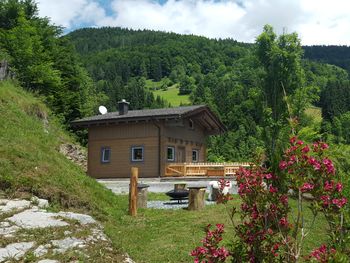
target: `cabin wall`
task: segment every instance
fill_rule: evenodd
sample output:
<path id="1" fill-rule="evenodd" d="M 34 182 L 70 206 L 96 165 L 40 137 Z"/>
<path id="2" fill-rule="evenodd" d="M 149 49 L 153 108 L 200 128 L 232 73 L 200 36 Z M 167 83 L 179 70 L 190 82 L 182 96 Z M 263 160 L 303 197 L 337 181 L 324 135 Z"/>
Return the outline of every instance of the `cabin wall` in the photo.
<path id="1" fill-rule="evenodd" d="M 141 124 L 126 124 L 115 126 L 111 126 L 89 127 L 89 133 L 88 156 L 88 174 L 95 178 L 125 178 L 130 177 L 130 171 L 131 167 L 139 167 L 139 177 L 158 177 L 158 128 L 151 123 L 145 123 Z M 141 162 L 133 162 L 131 159 L 131 146 L 142 146 L 144 149 L 144 160 Z M 110 162 L 105 164 L 101 162 L 102 147 L 110 147 L 111 151 Z"/>
<path id="2" fill-rule="evenodd" d="M 108 126 L 101 126 L 89 127 L 88 160 L 88 174 L 95 178 L 126 178 L 130 177 L 130 171 L 131 167 L 139 167 L 139 177 L 159 177 L 159 139 L 161 143 L 160 150 L 160 176 L 164 175 L 166 165 L 170 163 L 179 162 L 192 162 L 192 150 L 198 150 L 198 162 L 206 162 L 206 156 L 205 135 L 203 129 L 195 124 L 191 127 L 189 119 L 177 121 L 157 122 L 155 126 L 153 122 L 120 124 Z M 144 149 L 144 160 L 141 162 L 133 162 L 131 159 L 131 146 L 142 146 Z M 106 163 L 102 163 L 102 147 L 109 147 L 111 150 L 110 162 Z M 167 161 L 167 146 L 175 146 L 175 161 Z M 159 136 L 159 128 L 160 130 L 160 139 Z"/>

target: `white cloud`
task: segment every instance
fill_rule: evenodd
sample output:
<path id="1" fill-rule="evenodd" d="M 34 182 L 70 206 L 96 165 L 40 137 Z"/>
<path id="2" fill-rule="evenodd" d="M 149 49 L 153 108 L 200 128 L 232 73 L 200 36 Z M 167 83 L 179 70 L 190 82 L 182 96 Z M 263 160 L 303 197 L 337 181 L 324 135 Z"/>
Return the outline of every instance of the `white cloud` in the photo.
<path id="1" fill-rule="evenodd" d="M 268 23 L 272 25 L 279 34 L 285 30 L 289 32 L 298 32 L 303 44 L 344 44 L 350 45 L 350 17 L 348 13 L 350 5 L 347 0 L 335 0 L 331 2 L 324 0 L 227 0 L 220 1 L 210 0 L 169 0 L 162 5 L 154 0 L 112 0 L 109 7 L 103 7 L 98 0 L 62 0 L 58 1 L 48 0 L 39 0 L 40 14 L 51 17 L 52 21 L 68 28 L 75 28 L 82 24 L 94 26 L 118 26 L 139 29 L 150 29 L 168 31 L 180 33 L 202 35 L 214 38 L 225 38 L 229 37 L 243 42 L 253 42 L 256 36 L 260 34 L 264 25 Z M 104 8 L 111 8 L 108 16 Z"/>

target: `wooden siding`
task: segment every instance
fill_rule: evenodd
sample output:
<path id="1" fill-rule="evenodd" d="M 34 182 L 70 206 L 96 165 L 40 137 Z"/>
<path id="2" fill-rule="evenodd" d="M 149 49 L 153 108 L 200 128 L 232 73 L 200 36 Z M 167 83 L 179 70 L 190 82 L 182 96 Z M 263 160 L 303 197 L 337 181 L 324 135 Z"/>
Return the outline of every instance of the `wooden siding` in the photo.
<path id="1" fill-rule="evenodd" d="M 131 167 L 139 167 L 139 177 L 158 177 L 158 137 L 147 137 L 147 138 L 103 140 L 93 141 L 89 141 L 88 152 L 89 150 L 88 159 L 88 174 L 95 178 L 130 177 L 130 171 Z M 144 147 L 144 160 L 141 162 L 131 162 L 131 146 L 140 146 Z M 111 150 L 110 163 L 101 163 L 101 148 L 105 146 L 110 147 Z"/>
<path id="2" fill-rule="evenodd" d="M 139 167 L 139 177 L 158 177 L 158 128 L 151 123 L 136 123 L 134 124 L 126 124 L 110 126 L 90 127 L 89 132 L 88 157 L 88 174 L 95 178 L 121 178 L 130 177 L 130 171 L 131 167 Z M 131 162 L 131 146 L 144 146 L 144 160 L 141 162 Z M 101 163 L 101 147 L 111 147 L 111 159 L 109 163 Z"/>
<path id="3" fill-rule="evenodd" d="M 156 136 L 158 135 L 158 128 L 154 124 L 150 123 L 137 123 L 133 124 L 123 124 L 107 126 L 98 126 L 89 128 L 89 141 L 114 139 L 131 138 L 140 138 Z"/>
<path id="4" fill-rule="evenodd" d="M 88 174 L 95 178 L 121 178 L 130 176 L 130 170 L 132 166 L 139 168 L 139 177 L 153 177 L 164 176 L 165 169 L 166 165 L 171 164 L 167 160 L 167 146 L 175 146 L 175 162 L 192 162 L 192 150 L 198 150 L 199 156 L 198 162 L 206 162 L 206 156 L 205 135 L 203 130 L 194 123 L 194 129 L 189 128 L 189 120 L 185 119 L 178 122 L 157 122 L 156 125 L 152 122 L 142 123 L 133 123 L 105 126 L 89 127 L 88 162 Z M 131 162 L 131 146 L 144 146 L 144 158 L 143 162 Z M 109 163 L 101 163 L 101 151 L 102 147 L 110 147 L 111 151 L 111 158 Z M 178 160 L 178 152 L 180 148 L 184 148 L 185 160 Z M 161 143 L 160 162 L 159 168 L 159 132 L 158 127 L 160 127 L 160 139 Z"/>

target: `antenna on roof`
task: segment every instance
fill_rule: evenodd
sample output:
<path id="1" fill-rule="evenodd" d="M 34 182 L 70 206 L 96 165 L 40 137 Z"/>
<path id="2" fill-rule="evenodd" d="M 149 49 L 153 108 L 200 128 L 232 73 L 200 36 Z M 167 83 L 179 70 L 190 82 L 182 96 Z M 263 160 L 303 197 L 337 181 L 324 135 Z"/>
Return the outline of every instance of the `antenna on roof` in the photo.
<path id="1" fill-rule="evenodd" d="M 102 114 L 102 115 L 107 113 L 107 108 L 105 106 L 101 105 L 100 107 L 99 105 L 99 109 L 98 107 L 100 114 Z"/>

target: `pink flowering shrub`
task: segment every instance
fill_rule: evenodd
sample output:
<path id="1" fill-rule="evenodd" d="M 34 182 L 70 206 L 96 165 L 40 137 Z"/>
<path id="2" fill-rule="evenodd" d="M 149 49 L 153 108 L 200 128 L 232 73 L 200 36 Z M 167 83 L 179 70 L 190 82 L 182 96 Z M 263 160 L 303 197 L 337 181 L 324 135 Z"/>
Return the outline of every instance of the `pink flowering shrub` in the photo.
<path id="1" fill-rule="evenodd" d="M 263 259 L 267 262 L 279 262 L 284 259 L 284 255 L 280 253 L 284 249 L 284 245 L 283 241 L 280 237 L 280 232 L 286 233 L 289 232 L 291 225 L 288 221 L 288 196 L 280 192 L 274 184 L 276 177 L 259 166 L 255 166 L 250 169 L 246 169 L 242 168 L 237 172 L 236 177 L 238 188 L 238 193 L 242 200 L 240 212 L 242 222 L 235 227 L 236 236 L 239 238 L 233 252 L 236 256 L 235 258 L 240 258 L 242 262 L 262 262 Z"/>
<path id="2" fill-rule="evenodd" d="M 336 176 L 336 171 L 332 161 L 327 156 L 328 145 L 323 142 L 317 142 L 310 146 L 299 140 L 295 137 L 290 138 L 290 148 L 286 150 L 284 160 L 279 164 L 282 171 L 286 172 L 289 180 L 289 186 L 295 193 L 308 194 L 313 197 L 313 213 L 322 212 L 326 218 L 330 228 L 332 243 L 341 245 L 342 241 L 340 237 L 344 236 L 344 227 L 342 214 L 344 206 L 349 202 L 342 192 L 343 186 Z M 303 200 L 299 200 L 301 203 Z"/>
<path id="3" fill-rule="evenodd" d="M 224 224 L 217 224 L 216 229 L 212 230 L 210 224 L 205 229 L 206 233 L 206 237 L 202 241 L 203 246 L 197 247 L 189 254 L 194 257 L 194 263 L 214 263 L 225 262 L 226 258 L 229 257 L 230 253 L 228 251 L 225 247 L 219 247 L 219 244 L 222 240 L 222 235 L 224 232 Z"/>
<path id="4" fill-rule="evenodd" d="M 307 144 L 293 136 L 290 140 L 290 147 L 286 150 L 282 160 L 279 165 L 280 171 L 284 173 L 289 191 L 288 193 L 282 191 L 277 187 L 277 175 L 272 174 L 260 166 L 254 166 L 249 169 L 240 168 L 236 175 L 236 179 L 238 187 L 238 193 L 242 201 L 239 213 L 241 221 L 235 225 L 235 239 L 231 253 L 233 262 L 298 262 L 303 259 L 303 248 L 305 240 L 311 232 L 315 219 L 320 213 L 324 215 L 329 225 L 329 246 L 325 245 L 313 250 L 306 260 L 315 262 L 349 262 L 350 256 L 350 228 L 346 226 L 346 220 L 343 215 L 348 201 L 343 192 L 343 186 L 336 176 L 336 170 L 331 160 L 327 155 L 328 144 L 321 142 L 317 142 L 311 145 Z M 297 210 L 294 216 L 288 217 L 291 211 L 288 201 L 288 194 L 297 197 Z M 309 200 L 308 205 L 312 213 L 311 224 L 305 225 L 304 210 L 305 197 Z M 193 250 L 193 256 L 214 254 L 207 250 Z M 195 261 L 199 262 L 225 262 L 223 261 Z M 225 185 L 225 181 L 221 181 L 220 185 Z M 227 203 L 228 197 L 222 203 Z M 233 207 L 233 214 L 237 212 Z M 196 257 L 200 260 L 205 257 Z M 292 223 L 288 219 L 292 218 Z"/>
<path id="5" fill-rule="evenodd" d="M 330 248 L 330 249 L 324 244 L 318 248 L 313 250 L 307 258 L 310 261 L 314 261 L 324 263 L 328 263 L 334 256 L 336 252 L 336 251 L 334 248 Z"/>
<path id="6" fill-rule="evenodd" d="M 229 200 L 232 200 L 232 195 L 227 192 L 226 194 L 224 190 L 226 187 L 230 187 L 231 184 L 230 181 L 226 181 L 225 179 L 219 179 L 218 182 L 219 190 L 216 202 L 219 204 L 224 203 L 222 204 L 226 204 Z"/>

